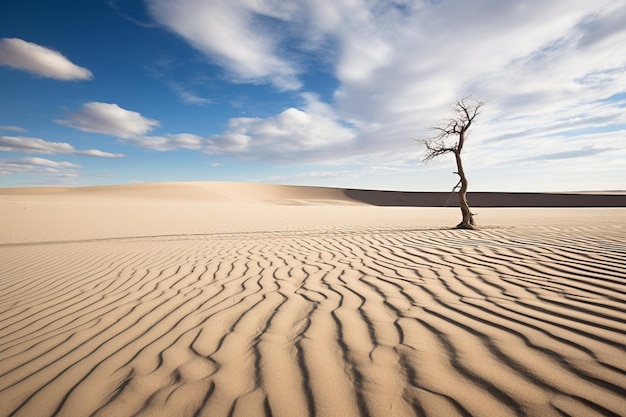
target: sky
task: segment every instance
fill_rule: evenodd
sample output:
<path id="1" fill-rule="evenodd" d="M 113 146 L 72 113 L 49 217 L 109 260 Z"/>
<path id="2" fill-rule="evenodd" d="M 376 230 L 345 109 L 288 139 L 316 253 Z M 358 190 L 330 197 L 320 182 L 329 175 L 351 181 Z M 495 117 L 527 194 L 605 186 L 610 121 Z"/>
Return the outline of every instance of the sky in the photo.
<path id="1" fill-rule="evenodd" d="M 565 191 L 626 190 L 626 2 L 620 0 L 304 0 L 7 0 L 0 2 L 0 187 L 43 186 L 78 186 L 175 181 L 230 181 L 414 191 L 448 191 L 457 183 L 453 155 L 446 155 L 425 164 L 422 140 L 435 134 L 431 128 L 450 116 L 451 105 L 468 95 L 485 102 L 462 151 L 470 191 Z"/>

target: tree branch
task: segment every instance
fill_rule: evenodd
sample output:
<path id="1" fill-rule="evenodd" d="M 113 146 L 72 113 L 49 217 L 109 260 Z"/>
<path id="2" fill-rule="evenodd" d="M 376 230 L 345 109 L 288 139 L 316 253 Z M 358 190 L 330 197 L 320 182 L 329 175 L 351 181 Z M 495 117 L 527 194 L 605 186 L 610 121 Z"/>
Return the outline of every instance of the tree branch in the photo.
<path id="1" fill-rule="evenodd" d="M 480 114 L 480 111 L 485 102 L 474 98 L 470 95 L 454 103 L 452 110 L 455 117 L 445 119 L 440 123 L 433 126 L 432 129 L 436 134 L 432 137 L 420 140 L 425 145 L 426 151 L 422 160 L 426 162 L 448 153 L 452 153 L 461 152 L 467 135 L 465 135 L 472 124 L 474 119 Z M 446 139 L 457 136 L 456 142 L 452 144 L 446 143 Z"/>

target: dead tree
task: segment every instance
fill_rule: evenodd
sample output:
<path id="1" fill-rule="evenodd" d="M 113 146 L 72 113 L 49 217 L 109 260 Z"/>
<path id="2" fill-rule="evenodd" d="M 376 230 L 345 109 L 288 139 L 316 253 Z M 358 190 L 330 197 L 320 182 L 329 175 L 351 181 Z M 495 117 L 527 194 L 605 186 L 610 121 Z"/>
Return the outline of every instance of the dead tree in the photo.
<path id="1" fill-rule="evenodd" d="M 443 155 L 450 153 L 454 154 L 456 162 L 457 170 L 456 174 L 460 177 L 459 181 L 452 191 L 457 190 L 460 208 L 462 213 L 462 221 L 456 227 L 460 229 L 476 229 L 477 227 L 472 213 L 467 200 L 468 181 L 463 168 L 461 153 L 468 135 L 468 131 L 475 119 L 480 113 L 481 109 L 485 103 L 472 97 L 467 97 L 456 102 L 452 108 L 453 116 L 432 127 L 436 135 L 421 141 L 426 146 L 426 152 L 423 161 L 427 162 Z"/>

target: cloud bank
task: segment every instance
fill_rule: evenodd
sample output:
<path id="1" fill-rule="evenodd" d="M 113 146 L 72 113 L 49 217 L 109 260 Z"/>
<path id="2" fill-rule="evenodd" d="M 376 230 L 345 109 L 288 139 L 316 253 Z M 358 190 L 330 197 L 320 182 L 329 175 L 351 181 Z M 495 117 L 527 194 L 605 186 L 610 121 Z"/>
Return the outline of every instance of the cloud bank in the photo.
<path id="1" fill-rule="evenodd" d="M 57 120 L 57 122 L 83 131 L 104 134 L 119 138 L 138 147 L 161 151 L 170 151 L 180 149 L 199 150 L 209 154 L 226 154 L 260 158 L 268 160 L 286 160 L 291 157 L 301 157 L 306 154 L 308 159 L 328 157 L 330 152 L 349 145 L 354 139 L 355 135 L 352 126 L 338 118 L 332 108 L 323 102 L 314 94 L 306 93 L 301 95 L 302 104 L 301 108 L 290 107 L 276 115 L 267 118 L 243 117 L 231 119 L 227 129 L 223 134 L 206 137 L 190 133 L 169 133 L 161 135 L 148 134 L 160 125 L 160 121 L 148 118 L 137 112 L 125 109 L 116 104 L 92 102 L 86 104 L 77 111 L 67 113 L 66 118 Z M 69 144 L 45 142 L 39 139 L 30 139 L 4 136 L 0 144 L 0 149 L 4 146 L 23 150 L 38 150 L 43 153 L 63 152 L 68 153 L 76 153 Z"/>
<path id="2" fill-rule="evenodd" d="M 59 52 L 39 45 L 16 38 L 5 38 L 0 41 L 0 64 L 31 73 L 38 76 L 67 81 L 74 80 L 88 80 L 93 78 L 92 72 L 73 63 Z"/>
<path id="3" fill-rule="evenodd" d="M 549 0 L 534 4 L 488 0 L 473 2 L 450 0 L 434 2 L 395 0 L 311 0 L 305 1 L 237 0 L 218 2 L 195 0 L 146 0 L 151 14 L 162 26 L 181 36 L 239 82 L 268 83 L 281 90 L 307 91 L 306 76 L 311 69 L 323 65 L 339 84 L 327 106 L 319 130 L 308 130 L 303 112 L 309 116 L 310 108 L 290 109 L 267 119 L 249 117 L 232 119 L 225 133 L 209 139 L 209 152 L 247 153 L 253 150 L 262 158 L 277 160 L 281 151 L 287 159 L 298 153 L 305 161 L 317 161 L 323 153 L 312 151 L 324 147 L 327 158 L 348 158 L 357 155 L 396 152 L 401 156 L 417 145 L 409 138 L 428 135 L 427 128 L 445 116 L 451 102 L 473 93 L 489 102 L 471 140 L 492 150 L 505 146 L 527 157 L 558 152 L 572 147 L 571 128 L 623 131 L 626 75 L 626 27 L 626 3 L 614 0 Z M 612 141 L 594 138 L 596 148 L 614 148 Z M 277 152 L 262 151 L 271 144 Z M 510 139 L 523 137 L 526 144 Z"/>

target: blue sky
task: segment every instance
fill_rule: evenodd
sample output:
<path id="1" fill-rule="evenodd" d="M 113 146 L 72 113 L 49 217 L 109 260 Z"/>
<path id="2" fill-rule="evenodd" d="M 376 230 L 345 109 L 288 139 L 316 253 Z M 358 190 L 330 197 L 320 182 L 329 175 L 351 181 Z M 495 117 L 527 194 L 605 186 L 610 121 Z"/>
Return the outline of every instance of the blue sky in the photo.
<path id="1" fill-rule="evenodd" d="M 236 181 L 404 190 L 450 190 L 456 183 L 452 156 L 421 164 L 424 150 L 416 140 L 433 134 L 428 128 L 447 116 L 452 103 L 470 94 L 487 101 L 463 152 L 471 191 L 561 191 L 626 189 L 626 3 L 620 0 L 547 0 L 540 2 L 489 0 L 228 0 L 11 0 L 0 3 L 0 186 L 67 185 L 73 186 L 165 181 Z"/>

